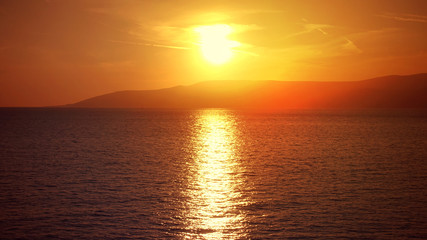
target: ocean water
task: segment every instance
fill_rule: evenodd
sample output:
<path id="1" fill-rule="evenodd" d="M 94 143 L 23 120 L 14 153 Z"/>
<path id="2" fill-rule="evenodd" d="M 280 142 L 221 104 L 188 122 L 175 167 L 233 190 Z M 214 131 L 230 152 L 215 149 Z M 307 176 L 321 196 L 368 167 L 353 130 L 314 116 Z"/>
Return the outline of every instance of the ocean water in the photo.
<path id="1" fill-rule="evenodd" d="M 427 113 L 420 111 L 385 110 L 367 111 L 289 111 L 278 113 L 252 113 L 220 109 L 184 110 L 18 109 L 0 109 L 0 239 L 427 239 Z"/>

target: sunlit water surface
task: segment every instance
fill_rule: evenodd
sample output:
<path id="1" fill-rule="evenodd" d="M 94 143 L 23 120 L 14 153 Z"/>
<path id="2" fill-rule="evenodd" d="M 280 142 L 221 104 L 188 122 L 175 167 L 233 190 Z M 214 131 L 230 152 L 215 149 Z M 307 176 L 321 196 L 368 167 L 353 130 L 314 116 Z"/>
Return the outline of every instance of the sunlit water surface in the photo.
<path id="1" fill-rule="evenodd" d="M 427 113 L 420 111 L 289 111 L 281 113 L 249 113 L 220 109 L 180 111 L 43 109 L 1 109 L 0 116 L 0 238 L 13 239 L 23 238 L 34 239 L 153 239 L 157 238 L 182 239 L 420 239 L 427 237 Z"/>

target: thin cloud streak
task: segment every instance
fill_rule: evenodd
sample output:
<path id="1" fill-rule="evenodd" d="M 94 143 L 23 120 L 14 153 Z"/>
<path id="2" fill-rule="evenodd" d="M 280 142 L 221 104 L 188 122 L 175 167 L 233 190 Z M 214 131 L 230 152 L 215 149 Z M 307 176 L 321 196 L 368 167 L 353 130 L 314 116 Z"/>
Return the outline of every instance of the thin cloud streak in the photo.
<path id="1" fill-rule="evenodd" d="M 359 47 L 357 47 L 355 43 L 346 37 L 343 37 L 343 38 L 346 42 L 342 45 L 345 50 L 347 50 L 353 54 L 359 54 L 363 52 Z"/>
<path id="2" fill-rule="evenodd" d="M 427 16 L 411 14 L 402 14 L 384 13 L 386 14 L 376 15 L 383 18 L 392 19 L 397 21 L 412 22 L 423 23 L 427 23 Z"/>
<path id="3" fill-rule="evenodd" d="M 126 41 L 112 40 L 109 40 L 110 42 L 124 44 L 131 45 L 142 46 L 159 47 L 163 48 L 178 49 L 185 50 L 189 50 L 192 48 L 187 47 L 175 46 L 171 45 L 167 45 L 151 43 L 132 42 Z"/>
<path id="4" fill-rule="evenodd" d="M 287 39 L 310 33 L 314 31 L 318 31 L 324 35 L 328 35 L 328 33 L 323 29 L 331 28 L 335 27 L 334 26 L 326 24 L 317 24 L 309 23 L 308 20 L 307 20 L 303 18 L 302 21 L 303 21 L 302 25 L 304 29 L 302 31 L 290 34 L 286 36 Z"/>

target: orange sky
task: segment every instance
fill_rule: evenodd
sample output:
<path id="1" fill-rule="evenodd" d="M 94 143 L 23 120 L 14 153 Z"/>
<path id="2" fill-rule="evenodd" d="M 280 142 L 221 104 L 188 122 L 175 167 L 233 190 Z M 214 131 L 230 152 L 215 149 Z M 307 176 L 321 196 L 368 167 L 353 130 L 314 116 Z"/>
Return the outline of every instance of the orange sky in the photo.
<path id="1" fill-rule="evenodd" d="M 164 0 L 160 1 L 136 0 L 14 0 L 0 2 L 0 106 L 42 106 L 72 103 L 93 96 L 115 91 L 160 88 L 178 85 L 186 85 L 205 80 L 302 80 L 337 81 L 358 80 L 392 74 L 411 74 L 427 71 L 427 1 L 423 0 L 294 0 L 288 1 L 248 0 L 236 1 Z M 228 37 L 231 42 L 236 43 L 231 60 L 222 65 L 215 65 L 207 61 L 201 53 L 200 37 L 194 29 L 198 27 L 225 23 L 234 30 Z"/>

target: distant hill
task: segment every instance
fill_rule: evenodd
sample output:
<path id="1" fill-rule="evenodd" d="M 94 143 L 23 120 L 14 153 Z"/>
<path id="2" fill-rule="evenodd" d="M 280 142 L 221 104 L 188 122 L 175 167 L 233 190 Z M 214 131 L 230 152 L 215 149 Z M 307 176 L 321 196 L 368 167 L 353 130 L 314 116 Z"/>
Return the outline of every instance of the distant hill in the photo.
<path id="1" fill-rule="evenodd" d="M 258 109 L 269 110 L 307 108 L 315 109 L 324 108 L 427 108 L 427 73 L 404 76 L 386 76 L 362 81 L 344 82 L 316 82 L 268 81 L 215 81 L 203 82 L 188 86 L 180 86 L 156 90 L 122 91 L 103 95 L 87 99 L 73 104 L 68 105 L 64 107 L 84 108 L 217 108 Z"/>

